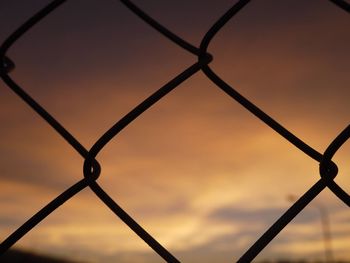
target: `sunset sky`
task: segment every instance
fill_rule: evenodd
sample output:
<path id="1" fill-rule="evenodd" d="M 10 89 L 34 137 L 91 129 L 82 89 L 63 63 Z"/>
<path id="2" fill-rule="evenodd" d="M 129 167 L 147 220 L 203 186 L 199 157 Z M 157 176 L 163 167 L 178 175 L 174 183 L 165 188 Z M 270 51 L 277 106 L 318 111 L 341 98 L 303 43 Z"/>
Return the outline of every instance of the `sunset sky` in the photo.
<path id="1" fill-rule="evenodd" d="M 202 73 L 198 72 L 139 117 L 112 140 L 96 157 L 102 168 L 98 182 L 112 198 L 154 237 L 182 262 L 235 262 L 291 205 L 288 195 L 302 196 L 319 178 L 318 163 L 300 151 L 224 93 Z M 10 76 L 88 149 L 116 122 L 147 97 L 196 61 L 197 57 L 175 45 L 137 17 L 118 1 L 77 0 L 68 1 L 23 36 L 7 53 L 17 66 Z M 207 50 L 215 57 L 210 66 L 225 81 L 305 142 L 322 153 L 339 133 L 350 123 L 350 72 L 350 20 L 348 14 L 327 0 L 257 0 L 251 2 L 216 35 Z M 82 178 L 83 159 L 74 149 L 1 81 L 0 91 L 0 238 L 4 239 L 55 197 Z M 164 262 L 89 190 L 85 189 L 54 212 L 15 245 L 19 248 L 91 262 Z M 318 205 L 329 210 L 334 258 L 350 260 L 350 209 L 327 188 L 290 223 L 257 258 L 257 260 L 284 258 L 324 259 L 324 248 Z M 134 0 L 137 5 L 172 31 L 197 47 L 210 26 L 237 1 L 180 1 Z M 0 42 L 4 41 L 15 29 L 50 1 L 38 0 L 32 1 L 6 0 L 0 2 Z M 350 192 L 350 145 L 348 141 L 335 155 L 334 160 L 340 172 L 335 180 L 345 191 Z"/>

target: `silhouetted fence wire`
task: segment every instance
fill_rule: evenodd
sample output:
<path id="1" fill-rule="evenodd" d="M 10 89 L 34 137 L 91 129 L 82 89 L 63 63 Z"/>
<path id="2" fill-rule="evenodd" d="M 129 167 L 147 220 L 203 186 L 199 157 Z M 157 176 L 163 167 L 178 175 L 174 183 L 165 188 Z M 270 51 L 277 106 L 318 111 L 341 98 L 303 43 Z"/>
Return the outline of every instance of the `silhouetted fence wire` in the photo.
<path id="1" fill-rule="evenodd" d="M 240 0 L 229 9 L 207 32 L 203 38 L 199 49 L 166 28 L 144 12 L 130 1 L 126 0 L 120 0 L 126 7 L 146 23 L 174 43 L 196 56 L 198 61 L 186 69 L 142 102 L 116 123 L 97 140 L 89 151 L 67 130 L 10 77 L 9 73 L 15 68 L 15 64 L 6 54 L 9 48 L 30 29 L 66 1 L 62 0 L 57 0 L 50 3 L 27 21 L 8 37 L 0 47 L 0 75 L 9 88 L 21 98 L 38 114 L 48 123 L 84 158 L 83 173 L 84 177 L 49 203 L 3 241 L 0 246 L 0 254 L 4 253 L 27 233 L 56 209 L 88 186 L 104 204 L 108 207 L 129 227 L 160 256 L 168 262 L 181 262 L 149 234 L 110 197 L 97 182 L 100 175 L 100 165 L 95 158 L 109 141 L 144 112 L 187 79 L 200 71 L 204 72 L 207 77 L 229 96 L 235 100 L 262 121 L 311 158 L 319 163 L 320 179 L 289 208 L 240 258 L 237 262 L 251 262 L 276 236 L 280 231 L 314 199 L 317 195 L 327 187 L 341 200 L 350 207 L 350 196 L 333 180 L 337 175 L 338 169 L 332 158 L 338 150 L 350 138 L 350 125 L 345 128 L 331 143 L 323 154 L 317 151 L 288 130 L 243 96 L 218 76 L 209 66 L 214 57 L 207 51 L 210 43 L 215 36 L 223 27 L 229 21 L 251 1 L 247 0 Z M 328 0 L 349 14 L 350 6 L 346 1 L 338 0 Z"/>

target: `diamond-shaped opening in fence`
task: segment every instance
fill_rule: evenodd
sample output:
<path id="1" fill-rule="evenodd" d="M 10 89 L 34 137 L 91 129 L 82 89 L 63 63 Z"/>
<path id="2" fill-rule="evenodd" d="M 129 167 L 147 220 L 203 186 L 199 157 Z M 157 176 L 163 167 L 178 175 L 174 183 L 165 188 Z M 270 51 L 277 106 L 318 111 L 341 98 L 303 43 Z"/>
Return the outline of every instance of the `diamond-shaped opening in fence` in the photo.
<path id="1" fill-rule="evenodd" d="M 293 260 L 299 262 L 348 262 L 348 256 L 350 240 L 349 225 L 350 213 L 349 215 L 348 207 L 332 194 L 331 190 L 325 189 L 281 231 L 279 235 L 256 257 L 256 262 L 273 259 L 282 261 Z M 298 196 L 291 196 L 285 199 L 287 206 L 291 206 Z"/>
<path id="2" fill-rule="evenodd" d="M 250 237 L 250 242 L 258 238 L 260 232 L 265 230 L 265 226 L 256 222 L 263 218 L 273 224 L 273 219 L 269 213 L 282 214 L 285 195 L 291 191 L 301 194 L 318 179 L 318 174 L 305 179 L 304 174 L 313 174 L 315 164 L 296 150 L 290 150 L 290 146 L 270 129 L 259 122 L 238 105 L 232 103 L 231 99 L 223 94 L 202 75 L 196 75 L 137 119 L 101 151 L 99 159 L 103 168 L 99 183 L 125 209 L 161 243 L 184 262 L 200 262 L 204 257 L 210 259 L 219 258 L 224 262 L 237 258 L 247 249 L 245 240 Z M 248 226 L 246 222 L 256 225 L 255 230 Z M 289 182 L 286 177 L 294 178 Z"/>

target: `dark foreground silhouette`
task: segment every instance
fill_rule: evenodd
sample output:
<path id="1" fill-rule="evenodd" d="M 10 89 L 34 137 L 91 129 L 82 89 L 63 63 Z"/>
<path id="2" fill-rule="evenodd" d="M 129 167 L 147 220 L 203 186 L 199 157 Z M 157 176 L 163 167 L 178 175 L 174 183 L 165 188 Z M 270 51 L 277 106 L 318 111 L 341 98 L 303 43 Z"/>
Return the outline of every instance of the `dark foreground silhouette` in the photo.
<path id="1" fill-rule="evenodd" d="M 84 263 L 80 261 L 79 262 L 70 260 L 46 255 L 42 255 L 36 254 L 32 252 L 24 251 L 14 249 L 10 249 L 12 250 L 7 251 L 4 255 L 0 256 L 0 262 L 3 263 Z M 326 261 L 319 261 L 297 260 L 293 260 L 295 261 L 279 259 L 281 260 L 269 260 L 255 261 L 258 263 L 323 263 Z M 331 263 L 350 263 L 350 261 L 334 261 Z"/>
<path id="2" fill-rule="evenodd" d="M 3 263 L 79 263 L 75 261 L 71 261 L 66 259 L 57 258 L 45 255 L 41 255 L 30 252 L 11 249 L 1 256 L 0 257 L 0 262 Z"/>

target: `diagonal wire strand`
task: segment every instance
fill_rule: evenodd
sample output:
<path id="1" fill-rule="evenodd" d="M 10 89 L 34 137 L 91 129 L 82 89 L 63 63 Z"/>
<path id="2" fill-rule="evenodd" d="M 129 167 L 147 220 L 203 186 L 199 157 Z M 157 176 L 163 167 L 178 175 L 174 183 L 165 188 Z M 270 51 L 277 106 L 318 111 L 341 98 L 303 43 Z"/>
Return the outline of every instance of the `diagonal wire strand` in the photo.
<path id="1" fill-rule="evenodd" d="M 333 3 L 334 3 L 334 4 L 348 13 L 350 12 L 350 5 L 347 1 L 341 0 L 328 0 Z"/>
<path id="2" fill-rule="evenodd" d="M 123 4 L 146 23 L 152 27 L 156 30 L 161 34 L 184 49 L 191 53 L 195 55 L 199 55 L 200 54 L 200 50 L 199 49 L 172 32 L 159 23 L 143 11 L 133 3 L 131 1 L 127 0 L 120 0 Z"/>
<path id="3" fill-rule="evenodd" d="M 133 121 L 145 111 L 162 98 L 174 89 L 184 81 L 193 75 L 197 72 L 203 67 L 205 62 L 198 62 L 188 68 L 179 75 L 166 84 L 137 106 L 114 125 L 104 134 L 100 137 L 92 147 L 90 151 L 91 156 L 95 157 L 102 148 L 116 135 L 129 124 Z"/>
<path id="4" fill-rule="evenodd" d="M 319 162 L 323 159 L 323 155 L 314 149 L 292 133 L 271 117 L 254 104 L 247 99 L 225 82 L 211 70 L 210 66 L 206 66 L 202 68 L 202 69 L 206 76 L 210 79 L 222 90 L 228 95 L 234 99 L 245 108 L 266 124 L 275 131 L 303 152 L 315 160 Z"/>
<path id="5" fill-rule="evenodd" d="M 3 57 L 7 51 L 19 38 L 35 25 L 65 2 L 67 1 L 65 0 L 56 0 L 54 1 L 53 1 L 34 15 L 23 24 L 8 37 L 3 43 L 0 47 L 0 57 Z"/>
<path id="6" fill-rule="evenodd" d="M 238 263 L 242 263 L 251 262 L 280 232 L 283 228 L 287 226 L 295 217 L 297 215 L 327 186 L 324 179 L 321 179 L 316 183 L 301 197 L 271 226 L 249 249 L 245 252 L 237 262 Z"/>
<path id="7" fill-rule="evenodd" d="M 5 239 L 0 245 L 0 256 L 4 253 L 26 234 L 31 230 L 50 214 L 57 210 L 56 209 L 67 201 L 86 187 L 88 186 L 87 179 L 84 178 L 77 183 L 72 186 L 57 197 L 35 214 L 20 227 Z"/>
<path id="8" fill-rule="evenodd" d="M 116 215 L 135 233 L 147 244 L 160 256 L 167 262 L 176 263 L 181 262 L 167 250 L 155 239 L 147 232 L 129 215 L 99 186 L 96 182 L 89 185 L 93 191 L 115 215 Z"/>

